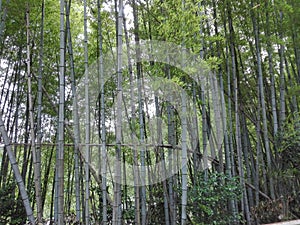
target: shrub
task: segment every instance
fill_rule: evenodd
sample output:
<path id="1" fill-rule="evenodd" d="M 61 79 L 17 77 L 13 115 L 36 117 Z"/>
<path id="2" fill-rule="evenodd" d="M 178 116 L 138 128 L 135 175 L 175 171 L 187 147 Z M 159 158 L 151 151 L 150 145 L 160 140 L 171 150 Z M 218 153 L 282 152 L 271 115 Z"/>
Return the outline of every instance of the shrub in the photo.
<path id="1" fill-rule="evenodd" d="M 242 188 L 239 183 L 237 178 L 230 178 L 226 175 L 219 173 L 210 173 L 206 179 L 202 171 L 197 177 L 196 181 L 189 190 L 188 197 L 189 201 L 188 207 L 189 213 L 192 213 L 191 219 L 193 223 L 198 224 L 231 224 L 234 220 L 234 216 L 230 211 L 228 207 L 230 200 L 236 199 L 240 199 L 242 195 Z"/>
<path id="2" fill-rule="evenodd" d="M 17 190 L 16 185 L 15 183 L 10 183 L 5 186 L 1 187 L 0 192 L 0 203 L 1 201 L 0 208 L 0 224 L 24 224 L 24 221 L 26 221 L 26 214 L 25 209 L 23 205 L 23 203 L 21 199 L 15 196 L 15 191 Z"/>

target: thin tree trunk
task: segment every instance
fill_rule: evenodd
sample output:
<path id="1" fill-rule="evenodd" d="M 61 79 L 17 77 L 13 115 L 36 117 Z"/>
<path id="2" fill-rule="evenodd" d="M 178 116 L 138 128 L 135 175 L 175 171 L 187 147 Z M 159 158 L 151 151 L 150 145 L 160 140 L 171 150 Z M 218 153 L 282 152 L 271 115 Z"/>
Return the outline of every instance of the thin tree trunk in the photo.
<path id="1" fill-rule="evenodd" d="M 222 122 L 224 133 L 224 137 L 225 157 L 225 174 L 228 175 L 229 178 L 232 178 L 232 171 L 231 164 L 232 166 L 231 159 L 231 154 L 229 142 L 229 132 L 227 124 L 227 116 L 224 93 L 223 74 L 221 70 L 219 72 L 220 91 L 221 97 L 222 117 Z M 230 199 L 229 207 L 230 211 L 234 218 L 236 217 L 235 203 L 235 199 Z M 228 55 L 228 48 L 226 44 L 226 55 Z M 226 66 L 229 67 L 228 63 L 229 63 L 227 58 L 226 62 Z"/>
<path id="2" fill-rule="evenodd" d="M 288 81 L 289 86 L 293 91 L 295 84 L 292 79 L 289 68 L 289 65 L 286 57 L 284 57 L 285 65 L 286 70 L 288 79 L 289 83 Z M 297 99 L 294 93 L 291 98 L 292 98 L 291 102 L 291 106 L 290 109 L 293 114 L 297 113 L 298 111 L 297 103 Z"/>
<path id="3" fill-rule="evenodd" d="M 225 49 L 227 50 L 228 60 L 227 64 L 228 86 L 228 103 L 229 121 L 233 121 L 232 110 L 232 97 L 231 84 L 231 80 L 230 71 L 233 71 L 232 72 L 232 78 L 233 82 L 235 82 L 236 72 L 236 62 L 235 51 L 234 42 L 235 40 L 233 27 L 232 22 L 232 17 L 230 7 L 231 6 L 227 5 L 228 10 L 228 14 L 229 38 L 230 38 L 229 43 L 229 49 Z M 232 172 L 232 177 L 236 176 L 235 165 L 234 149 L 233 144 L 233 122 L 230 122 L 230 129 L 229 140 L 231 164 Z M 237 214 L 238 210 L 238 206 L 237 201 L 233 201 L 232 204 L 232 208 L 234 219 L 234 224 L 238 224 Z M 229 61 L 229 57 L 231 60 L 231 70 L 230 70 L 229 65 L 230 65 Z M 224 28 L 226 29 L 226 24 L 224 24 Z"/>
<path id="4" fill-rule="evenodd" d="M 268 5 L 268 1 L 265 2 L 266 16 L 266 27 L 267 47 L 268 58 L 269 68 L 269 72 L 271 80 L 271 86 L 270 84 L 271 92 L 271 103 L 272 107 L 273 123 L 273 127 L 274 135 L 276 135 L 278 130 L 278 122 L 277 113 L 276 100 L 275 83 L 275 79 L 273 67 L 273 58 L 271 42 L 270 37 L 269 15 L 268 11 L 269 11 Z"/>
<path id="5" fill-rule="evenodd" d="M 255 16 L 253 11 L 251 11 L 251 17 L 253 25 L 253 30 L 255 38 L 256 54 L 257 61 L 258 75 L 258 79 L 259 89 L 261 101 L 262 109 L 263 129 L 264 138 L 266 154 L 267 160 L 268 172 L 272 172 L 272 157 L 270 149 L 268 132 L 266 108 L 264 91 L 263 78 L 262 69 L 262 65 L 260 45 L 259 32 L 259 28 L 257 23 L 257 19 Z M 269 188 L 270 194 L 272 199 L 275 199 L 274 184 L 273 178 L 272 175 L 269 178 Z M 253 8 L 254 6 L 253 1 L 251 1 L 251 7 Z"/>
<path id="6" fill-rule="evenodd" d="M 89 172 L 90 156 L 90 115 L 89 94 L 89 78 L 88 57 L 88 36 L 87 31 L 88 27 L 87 26 L 87 0 L 84 0 L 84 50 L 85 80 L 85 133 L 85 224 L 87 225 L 91 224 L 90 223 L 89 200 L 90 196 L 89 186 L 90 182 Z"/>
<path id="7" fill-rule="evenodd" d="M 260 122 L 261 114 L 261 109 L 260 98 L 258 95 L 257 114 L 255 123 L 256 131 L 256 135 L 257 139 L 256 144 L 256 163 L 255 167 L 256 171 L 254 185 L 255 183 L 255 188 L 256 192 L 255 193 L 256 206 L 258 205 L 260 200 L 259 197 L 259 192 L 260 188 L 259 184 L 260 178 L 260 161 L 262 160 L 261 147 L 261 126 Z M 259 90 L 259 86 L 257 84 L 257 90 Z M 260 222 L 259 219 L 257 218 L 258 221 L 255 222 L 259 223 Z"/>
<path id="8" fill-rule="evenodd" d="M 49 181 L 50 173 L 51 166 L 53 161 L 52 161 L 54 149 L 55 145 L 54 144 L 50 151 L 50 155 L 48 159 L 47 157 L 47 165 L 45 167 L 45 172 L 43 178 L 43 182 L 42 199 L 42 207 L 44 208 L 45 203 L 46 201 L 46 197 L 48 189 L 48 185 Z M 51 207 L 50 207 L 51 209 L 53 208 Z M 52 218 L 51 216 L 50 218 Z"/>
<path id="9" fill-rule="evenodd" d="M 75 187 L 76 209 L 76 220 L 79 221 L 81 220 L 80 197 L 80 177 L 79 164 L 79 152 L 80 134 L 79 125 L 78 104 L 76 87 L 75 76 L 74 64 L 73 53 L 72 40 L 70 27 L 70 23 L 69 16 L 71 4 L 71 0 L 69 0 L 69 4 L 66 7 L 66 17 L 67 35 L 68 47 L 68 51 L 70 58 L 70 64 L 71 84 L 71 88 L 73 96 L 73 108 L 74 130 L 74 150 L 75 182 Z"/>
<path id="10" fill-rule="evenodd" d="M 218 83 L 218 77 L 214 76 L 213 75 L 212 79 L 215 83 L 210 84 L 214 87 L 213 92 L 215 96 L 216 101 L 217 101 L 214 105 L 216 116 L 215 114 L 216 122 L 215 120 L 217 131 L 217 148 L 219 152 L 219 171 L 223 173 L 224 172 L 223 153 L 222 146 L 224 140 L 225 154 L 225 161 L 226 159 L 226 155 L 228 152 L 226 154 L 226 145 L 228 145 L 228 138 L 226 134 L 225 133 L 226 127 L 224 127 L 224 123 L 226 126 L 226 118 L 225 101 L 224 96 L 223 81 L 221 68 L 220 66 L 217 73 L 220 78 Z M 214 1 L 212 2 L 213 6 L 213 14 L 215 31 L 215 35 L 219 36 L 217 17 L 217 11 L 216 2 Z M 218 40 L 216 44 L 217 50 L 217 57 L 220 58 L 221 56 L 220 42 Z M 223 129 L 223 133 L 222 135 L 222 131 Z M 221 106 L 222 108 L 218 107 Z"/>
<path id="11" fill-rule="evenodd" d="M 2 44 L 4 40 L 4 35 L 5 25 L 7 14 L 7 10 L 6 6 L 4 9 L 2 6 L 2 0 L 0 0 L 0 11 L 4 13 L 1 14 L 0 33 L 0 43 Z M 7 6 L 8 5 L 10 1 L 8 0 L 6 2 Z M 2 52 L 2 47 L 1 49 L 1 54 Z"/>
<path id="12" fill-rule="evenodd" d="M 139 110 L 139 121 L 140 131 L 139 135 L 140 143 L 140 147 L 141 169 L 141 203 L 141 224 L 144 225 L 146 224 L 146 197 L 145 176 L 146 178 L 145 169 L 145 151 L 146 153 L 145 145 L 145 141 L 144 116 L 144 104 L 142 96 L 142 66 L 140 57 L 139 36 L 138 14 L 135 0 L 133 0 L 132 3 L 134 22 L 134 33 L 136 52 L 136 57 L 137 63 L 136 61 L 137 79 L 138 98 Z"/>
<path id="13" fill-rule="evenodd" d="M 187 222 L 187 214 L 186 210 L 187 204 L 187 158 L 187 111 L 186 94 L 183 90 L 181 94 L 182 102 L 182 116 L 181 120 L 182 128 L 182 163 L 181 167 L 182 173 L 182 200 L 181 205 L 182 203 L 181 214 L 181 225 L 185 225 Z"/>
<path id="14" fill-rule="evenodd" d="M 40 48 L 39 55 L 39 60 L 38 81 L 38 95 L 37 124 L 37 135 L 36 154 L 37 166 L 38 171 L 40 171 L 37 175 L 38 175 L 37 179 L 40 183 L 41 182 L 41 151 L 42 131 L 42 127 L 41 129 L 42 123 L 42 87 L 43 67 L 43 59 L 44 39 L 44 23 L 45 7 L 44 0 L 42 0 L 42 4 L 41 27 Z M 41 192 L 41 217 L 43 214 L 43 200 L 42 189 Z M 41 222 L 40 219 L 39 222 Z"/>
<path id="15" fill-rule="evenodd" d="M 35 225 L 35 220 L 33 214 L 32 208 L 31 208 L 28 195 L 21 175 L 13 152 L 11 146 L 11 142 L 5 129 L 3 120 L 3 116 L 1 110 L 0 111 L 0 130 L 6 149 L 8 156 L 17 184 L 18 185 L 21 196 L 26 212 L 29 222 L 30 220 L 31 225 Z"/>
<path id="16" fill-rule="evenodd" d="M 32 86 L 31 77 L 32 79 L 31 71 L 31 67 L 30 44 L 30 31 L 29 10 L 29 3 L 27 3 L 26 18 L 27 43 L 27 68 L 28 94 L 30 123 L 30 127 L 31 147 L 33 160 L 34 168 L 34 175 L 35 191 L 37 210 L 37 216 L 38 222 L 42 222 L 42 211 L 41 190 L 41 179 L 40 162 L 38 162 L 38 158 L 40 158 L 37 153 L 35 143 L 35 134 L 34 111 L 33 107 L 32 90 Z"/>
<path id="17" fill-rule="evenodd" d="M 281 43 L 279 48 L 280 66 L 280 113 L 279 122 L 280 128 L 282 128 L 284 124 L 286 117 L 285 97 L 285 83 L 284 64 L 284 47 L 282 43 Z M 279 36 L 280 40 L 283 40 L 283 14 L 282 10 L 280 10 L 279 15 L 280 21 L 280 25 Z"/>
<path id="18" fill-rule="evenodd" d="M 98 30 L 99 52 L 99 66 L 100 84 L 101 96 L 100 103 L 101 109 L 100 109 L 101 139 L 101 150 L 102 160 L 101 164 L 102 184 L 102 218 L 103 224 L 106 225 L 108 221 L 107 214 L 107 190 L 106 192 L 107 186 L 106 176 L 107 165 L 106 138 L 105 112 L 105 98 L 104 87 L 105 83 L 104 79 L 103 56 L 103 45 L 102 30 L 101 9 L 101 5 L 100 0 L 98 0 L 97 3 L 98 26 Z"/>
<path id="19" fill-rule="evenodd" d="M 131 103 L 130 101 L 131 107 L 131 120 L 135 122 L 136 121 L 135 110 L 135 104 L 134 100 L 135 100 L 134 86 L 133 67 L 130 59 L 131 59 L 130 49 L 129 42 L 128 32 L 127 30 L 125 18 L 124 19 L 124 32 L 127 50 L 128 62 L 129 77 L 130 87 L 130 95 Z M 139 182 L 140 173 L 138 169 L 133 169 L 134 183 L 134 193 L 135 199 L 134 197 L 135 205 L 135 224 L 139 224 L 141 223 L 140 212 L 140 193 L 138 184 Z M 133 159 L 134 167 L 138 167 L 138 152 L 135 145 L 134 145 L 133 150 Z M 131 127 L 131 140 L 134 144 L 135 132 L 135 131 L 133 127 Z"/>
<path id="20" fill-rule="evenodd" d="M 28 101 L 28 97 L 27 99 L 26 106 L 25 117 L 25 121 L 24 125 L 25 129 L 25 134 L 24 141 L 25 145 L 23 151 L 24 156 L 23 157 L 23 162 L 22 169 L 21 174 L 22 172 L 22 177 L 25 183 L 25 181 L 27 172 L 29 153 L 30 155 L 29 150 L 28 144 L 29 140 L 28 130 L 29 128 L 29 112 Z"/>
<path id="21" fill-rule="evenodd" d="M 59 103 L 58 126 L 58 140 L 57 159 L 56 166 L 57 182 L 56 189 L 58 199 L 57 206 L 57 221 L 56 221 L 58 225 L 64 225 L 64 108 L 65 102 L 64 104 L 65 96 L 65 75 L 64 77 L 65 71 L 65 31 L 64 27 L 65 7 L 65 0 L 60 0 L 60 53 L 59 76 Z"/>
<path id="22" fill-rule="evenodd" d="M 181 225 L 183 225 L 187 224 L 187 179 L 188 181 L 187 166 L 188 161 L 187 154 L 187 102 L 187 98 L 185 90 L 181 91 L 181 105 L 182 103 L 181 109 L 182 107 L 181 124 L 182 129 L 181 138 L 182 145 L 181 166 L 181 186 L 182 190 L 181 199 Z M 183 50 L 182 53 L 182 60 L 181 64 L 183 69 L 186 66 L 184 61 L 186 60 L 186 54 L 185 39 L 183 36 L 182 43 Z M 185 12 L 186 8 L 185 4 L 185 0 L 181 0 L 181 7 L 183 12 Z M 185 26 L 185 22 L 184 19 L 181 25 L 182 25 L 183 28 Z"/>
<path id="23" fill-rule="evenodd" d="M 157 143 L 158 145 L 162 145 L 163 144 L 162 137 L 162 124 L 161 113 L 159 107 L 159 100 L 157 96 L 155 96 L 155 109 L 157 121 Z M 164 207 L 165 221 L 165 225 L 170 225 L 170 220 L 169 207 L 169 203 L 167 185 L 167 180 L 165 179 L 162 182 L 163 187 Z M 160 152 L 160 160 L 162 160 L 162 169 L 161 173 L 164 175 L 161 175 L 165 178 L 167 176 L 166 175 L 165 154 L 163 149 L 158 148 L 158 152 Z"/>
<path id="24" fill-rule="evenodd" d="M 207 151 L 208 131 L 208 127 L 207 116 L 206 105 L 205 88 L 205 84 L 201 83 L 201 92 L 200 96 L 201 102 L 202 122 L 202 135 L 203 161 L 203 168 L 205 176 L 205 179 L 207 179 L 208 159 Z M 204 2 L 202 2 L 198 4 L 198 8 L 200 12 L 201 19 L 200 28 L 201 43 L 202 45 L 200 51 L 200 57 L 203 61 L 205 52 L 204 28 L 204 22 L 202 18 L 204 15 L 203 9 L 200 7 L 203 6 Z"/>
<path id="25" fill-rule="evenodd" d="M 66 215 L 70 215 L 71 207 L 71 197 L 73 194 L 73 179 L 74 175 L 73 174 L 74 168 L 71 163 L 70 157 L 68 156 L 65 161 L 66 161 L 67 166 L 66 170 L 67 174 L 67 177 L 66 190 L 69 190 L 66 192 L 65 203 L 64 203 L 66 210 Z M 64 152 L 70 152 L 70 147 L 67 147 L 66 151 Z"/>
<path id="26" fill-rule="evenodd" d="M 8 158 L 6 149 L 4 149 L 1 166 L 0 177 L 0 184 L 1 186 L 5 186 L 6 184 L 8 174 L 8 170 L 9 160 Z M 0 102 L 2 103 L 1 107 L 1 113 L 4 114 L 5 114 L 6 104 L 7 100 L 7 92 L 5 98 L 4 96 L 5 92 L 5 88 L 3 88 L 1 92 Z M 8 63 L 8 67 L 5 73 L 5 78 L 4 76 L 3 84 L 5 84 L 8 82 L 9 74 L 9 69 L 11 62 L 11 60 L 9 60 Z M 25 119 L 25 124 L 27 123 L 28 125 L 28 112 L 25 116 L 26 120 Z M 22 168 L 22 175 L 23 175 L 23 168 L 25 167 L 25 163 L 23 163 Z M 26 111 L 27 113 L 28 111 L 28 106 L 27 108 L 28 102 L 27 100 Z M 25 126 L 25 130 L 28 129 L 28 126 Z M 24 177 L 22 176 L 22 178 L 25 179 Z M 27 132 L 24 133 L 27 134 Z M 26 162 L 25 159 L 24 162 Z M 4 100 L 3 98 L 4 97 Z"/>
<path id="27" fill-rule="evenodd" d="M 292 38 L 294 50 L 295 59 L 294 59 L 296 66 L 296 70 L 294 74 L 296 80 L 299 85 L 300 83 L 300 50 L 298 44 L 299 39 L 298 34 L 296 30 L 295 23 L 292 26 Z"/>
<path id="28" fill-rule="evenodd" d="M 246 177 L 246 182 L 248 183 L 252 183 L 252 174 L 250 169 L 249 152 L 250 148 L 249 143 L 249 139 L 248 130 L 246 125 L 246 121 L 245 114 L 241 114 L 241 121 L 242 139 L 242 145 L 243 153 L 245 164 L 247 179 Z M 247 195 L 248 196 L 246 200 L 248 201 L 249 207 L 250 208 L 254 206 L 254 203 L 252 190 L 250 187 L 246 187 Z"/>
<path id="29" fill-rule="evenodd" d="M 174 111 L 171 104 L 172 100 L 172 96 L 170 96 L 168 100 L 167 106 L 168 132 L 168 142 L 172 147 L 176 145 L 176 141 L 175 139 L 176 137 L 175 132 Z M 175 178 L 173 176 L 168 179 L 169 203 L 170 219 L 170 225 L 172 225 L 176 224 L 176 205 L 174 201 L 174 193 L 173 186 Z M 173 167 L 175 166 L 175 163 L 173 155 L 173 148 L 168 149 L 168 171 L 173 171 Z M 165 73 L 167 77 L 167 79 L 171 79 L 170 67 L 168 63 L 167 63 L 165 67 Z M 168 58 L 167 61 L 169 60 Z"/>
<path id="30" fill-rule="evenodd" d="M 115 168 L 114 191 L 113 215 L 112 221 L 113 225 L 120 225 L 122 222 L 122 217 L 121 186 L 121 154 L 122 132 L 122 104 L 123 94 L 122 85 L 123 81 L 122 74 L 122 33 L 123 11 L 123 0 L 119 0 L 117 27 L 117 95 L 116 128 L 116 157 Z"/>

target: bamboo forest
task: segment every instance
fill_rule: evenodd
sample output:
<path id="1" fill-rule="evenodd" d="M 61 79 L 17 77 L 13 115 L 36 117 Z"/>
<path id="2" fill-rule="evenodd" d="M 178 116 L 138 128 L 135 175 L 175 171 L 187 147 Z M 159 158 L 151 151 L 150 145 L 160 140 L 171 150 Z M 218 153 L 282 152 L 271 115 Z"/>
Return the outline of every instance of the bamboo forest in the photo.
<path id="1" fill-rule="evenodd" d="M 0 221 L 0 225 L 51 224 L 117 225 L 126 224 L 181 225 L 272 224 L 300 224 L 300 0 L 4 0 L 0 0 Z"/>

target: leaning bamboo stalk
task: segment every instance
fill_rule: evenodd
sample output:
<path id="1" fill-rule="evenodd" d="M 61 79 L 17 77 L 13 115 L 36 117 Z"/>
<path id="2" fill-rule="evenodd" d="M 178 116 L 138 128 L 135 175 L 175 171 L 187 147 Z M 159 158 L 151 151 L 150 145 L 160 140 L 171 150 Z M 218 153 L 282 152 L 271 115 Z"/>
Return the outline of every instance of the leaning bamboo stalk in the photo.
<path id="1" fill-rule="evenodd" d="M 26 212 L 28 219 L 32 225 L 35 224 L 35 220 L 33 214 L 28 195 L 25 188 L 24 182 L 18 167 L 17 162 L 11 147 L 11 142 L 6 130 L 4 124 L 2 117 L 2 113 L 0 109 L 0 130 L 2 137 L 3 138 L 7 153 L 13 171 L 21 196 Z"/>

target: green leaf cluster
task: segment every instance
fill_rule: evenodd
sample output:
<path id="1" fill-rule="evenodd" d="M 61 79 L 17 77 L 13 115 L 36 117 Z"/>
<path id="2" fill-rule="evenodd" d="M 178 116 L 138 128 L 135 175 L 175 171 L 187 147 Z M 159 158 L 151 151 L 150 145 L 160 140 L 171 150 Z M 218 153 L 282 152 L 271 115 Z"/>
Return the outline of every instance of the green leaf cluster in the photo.
<path id="1" fill-rule="evenodd" d="M 194 224 L 231 224 L 234 220 L 234 215 L 232 215 L 228 209 L 228 205 L 230 200 L 237 200 L 241 198 L 242 192 L 242 188 L 237 177 L 231 178 L 224 174 L 215 172 L 211 173 L 206 176 L 204 172 L 198 174 L 196 181 L 190 188 L 188 195 L 189 200 L 188 201 L 189 205 L 188 206 L 189 210 L 193 215 L 192 219 Z"/>
<path id="2" fill-rule="evenodd" d="M 16 193 L 14 192 L 18 189 L 15 183 L 10 183 L 0 188 L 0 203 L 1 201 L 0 208 L 0 224 L 24 224 L 24 218 L 26 218 L 26 214 L 21 198 L 16 198 Z"/>

